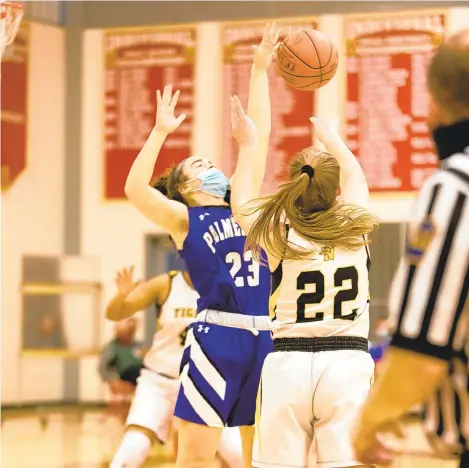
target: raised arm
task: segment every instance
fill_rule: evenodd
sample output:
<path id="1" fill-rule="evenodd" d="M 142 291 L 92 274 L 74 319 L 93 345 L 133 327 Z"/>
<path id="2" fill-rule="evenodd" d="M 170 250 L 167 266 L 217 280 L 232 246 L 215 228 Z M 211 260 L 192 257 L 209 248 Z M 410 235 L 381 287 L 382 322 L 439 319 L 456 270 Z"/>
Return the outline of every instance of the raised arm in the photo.
<path id="1" fill-rule="evenodd" d="M 137 281 L 133 282 L 133 266 L 129 269 L 125 268 L 118 272 L 116 277 L 117 293 L 109 302 L 106 309 L 106 318 L 115 321 L 120 321 L 130 316 L 139 311 L 144 310 L 153 304 L 162 305 L 169 292 L 170 282 L 168 274 L 160 275 L 146 282 Z"/>
<path id="2" fill-rule="evenodd" d="M 251 216 L 241 216 L 241 207 L 251 200 L 259 197 L 264 177 L 271 127 L 271 113 L 268 78 L 268 69 L 271 63 L 279 37 L 279 31 L 275 23 L 266 26 L 261 44 L 256 48 L 254 60 L 251 71 L 248 106 L 248 120 L 237 97 L 232 100 L 232 114 L 233 134 L 240 146 L 238 161 L 231 185 L 231 204 L 237 220 L 247 233 L 253 220 Z"/>
<path id="3" fill-rule="evenodd" d="M 313 125 L 315 134 L 319 141 L 323 144 L 326 149 L 338 162 L 340 166 L 340 176 L 341 198 L 347 203 L 351 203 L 366 208 L 368 207 L 369 199 L 369 191 L 365 175 L 357 159 L 342 140 L 337 130 L 335 123 L 327 119 L 311 117 L 310 120 Z"/>
<path id="4" fill-rule="evenodd" d="M 145 216 L 156 224 L 163 228 L 171 235 L 177 235 L 188 218 L 187 208 L 183 204 L 169 199 L 150 185 L 156 161 L 160 151 L 167 136 L 179 127 L 185 118 L 185 114 L 175 118 L 174 111 L 179 95 L 179 90 L 172 97 L 172 87 L 169 85 L 164 88 L 163 96 L 157 90 L 157 112 L 155 125 L 148 139 L 135 160 L 128 175 L 125 187 L 125 193 L 134 206 Z"/>

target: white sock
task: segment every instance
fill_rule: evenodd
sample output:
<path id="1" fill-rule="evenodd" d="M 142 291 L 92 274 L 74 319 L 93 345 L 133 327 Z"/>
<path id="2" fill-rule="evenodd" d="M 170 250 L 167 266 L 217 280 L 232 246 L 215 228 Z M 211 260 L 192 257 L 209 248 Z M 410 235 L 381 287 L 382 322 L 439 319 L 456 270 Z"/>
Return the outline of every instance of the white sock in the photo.
<path id="1" fill-rule="evenodd" d="M 149 438 L 141 432 L 132 430 L 125 433 L 122 442 L 117 451 L 110 465 L 110 468 L 140 468 L 144 463 L 150 450 L 152 444 Z"/>
<path id="2" fill-rule="evenodd" d="M 222 432 L 219 444 L 218 453 L 221 458 L 228 464 L 230 468 L 242 468 L 243 466 L 242 446 L 239 428 L 235 427 L 225 427 Z"/>

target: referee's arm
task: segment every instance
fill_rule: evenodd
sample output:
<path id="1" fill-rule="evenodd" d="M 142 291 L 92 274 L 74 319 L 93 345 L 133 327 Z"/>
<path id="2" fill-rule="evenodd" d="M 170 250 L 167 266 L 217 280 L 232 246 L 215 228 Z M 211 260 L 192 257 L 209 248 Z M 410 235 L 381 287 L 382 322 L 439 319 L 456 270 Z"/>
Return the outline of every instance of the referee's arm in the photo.
<path id="1" fill-rule="evenodd" d="M 432 395 L 448 368 L 449 361 L 464 345 L 467 317 L 463 316 L 469 281 L 469 206 L 467 186 L 448 172 L 440 171 L 431 178 L 423 188 L 418 200 L 417 211 L 408 229 L 405 255 L 396 274 L 390 296 L 390 312 L 395 331 L 390 348 L 383 361 L 382 371 L 363 411 L 362 427 L 373 431 L 390 422 L 395 421 L 412 406 L 426 401 Z"/>

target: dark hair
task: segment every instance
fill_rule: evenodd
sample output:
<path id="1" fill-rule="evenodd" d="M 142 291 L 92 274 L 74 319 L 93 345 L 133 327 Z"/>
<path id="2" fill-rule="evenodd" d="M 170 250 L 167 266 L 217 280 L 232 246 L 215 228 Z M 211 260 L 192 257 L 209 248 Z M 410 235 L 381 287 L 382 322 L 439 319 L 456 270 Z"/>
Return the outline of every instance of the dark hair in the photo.
<path id="1" fill-rule="evenodd" d="M 184 159 L 176 166 L 168 168 L 151 184 L 153 188 L 159 191 L 168 198 L 172 200 L 178 201 L 186 205 L 189 205 L 182 195 L 179 190 L 179 185 L 183 182 L 185 182 L 183 175 L 183 168 L 185 161 Z M 223 200 L 230 205 L 230 189 L 229 188 Z"/>
<path id="2" fill-rule="evenodd" d="M 171 167 L 166 169 L 152 184 L 153 188 L 159 191 L 168 198 L 172 200 L 178 201 L 186 205 L 187 204 L 179 190 L 179 183 L 184 182 L 182 173 L 185 160 L 183 160 L 176 166 Z"/>
<path id="3" fill-rule="evenodd" d="M 427 79 L 428 88 L 435 101 L 451 114 L 453 118 L 458 120 L 467 118 L 469 115 L 469 31 L 465 30 L 450 37 L 448 41 L 440 46 L 435 53 L 431 60 L 428 68 Z"/>

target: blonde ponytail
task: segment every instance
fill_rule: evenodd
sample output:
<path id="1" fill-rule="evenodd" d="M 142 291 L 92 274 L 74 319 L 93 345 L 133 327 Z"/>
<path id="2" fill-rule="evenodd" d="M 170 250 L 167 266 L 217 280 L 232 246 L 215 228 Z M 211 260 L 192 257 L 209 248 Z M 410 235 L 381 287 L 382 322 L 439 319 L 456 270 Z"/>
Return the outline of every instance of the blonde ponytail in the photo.
<path id="1" fill-rule="evenodd" d="M 291 181 L 280 186 L 275 194 L 258 199 L 255 206 L 245 209 L 246 214 L 258 213 L 258 217 L 247 236 L 246 249 L 252 249 L 255 260 L 265 263 L 265 259 L 261 259 L 261 244 L 265 246 L 268 252 L 277 258 L 298 259 L 310 256 L 312 249 L 304 249 L 288 242 L 284 226 L 286 222 L 303 238 L 315 244 L 326 244 L 331 247 L 355 250 L 367 244 L 367 236 L 378 224 L 377 218 L 366 209 L 353 205 L 337 204 L 336 200 L 339 187 L 340 168 L 335 158 L 325 152 L 320 152 L 310 147 L 297 154 L 291 165 Z M 306 166 L 306 171 L 314 173 L 312 177 L 301 169 Z M 307 169 L 310 165 L 314 171 Z"/>

